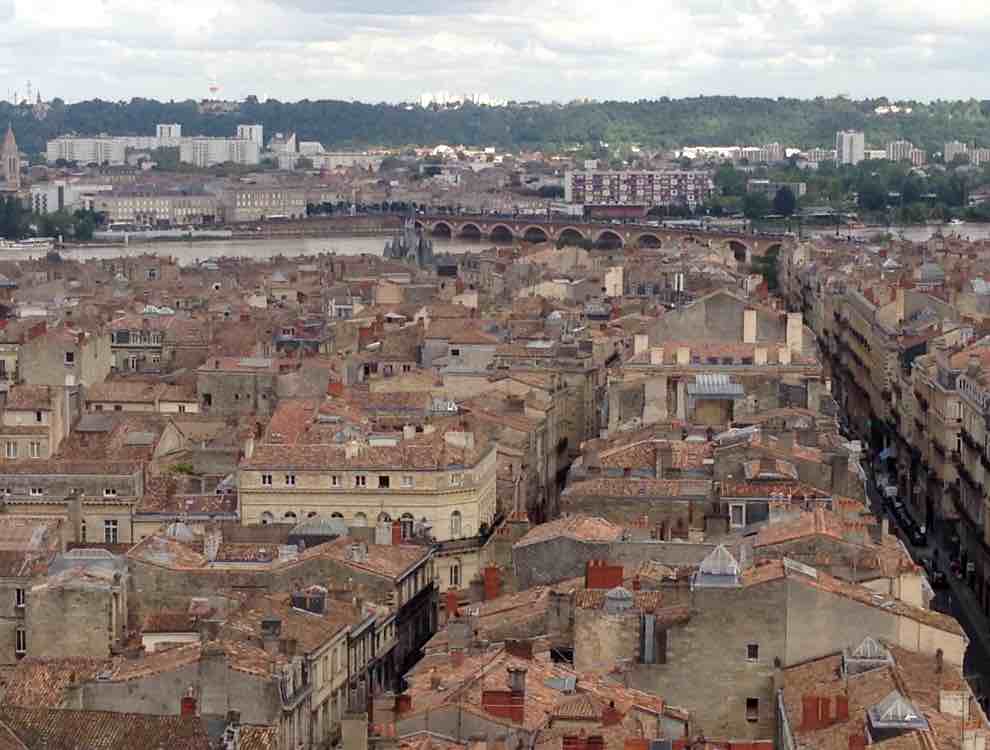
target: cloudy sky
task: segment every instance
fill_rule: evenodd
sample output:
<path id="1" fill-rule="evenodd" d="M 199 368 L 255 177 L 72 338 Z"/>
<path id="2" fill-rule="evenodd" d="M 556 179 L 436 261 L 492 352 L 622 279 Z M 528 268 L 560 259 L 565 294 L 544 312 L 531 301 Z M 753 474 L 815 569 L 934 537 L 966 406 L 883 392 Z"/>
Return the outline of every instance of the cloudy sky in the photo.
<path id="1" fill-rule="evenodd" d="M 481 92 L 505 99 L 567 100 L 580 97 L 629 99 L 720 94 L 805 97 L 838 94 L 920 99 L 990 97 L 990 17 L 985 0 L 477 0 L 21 0 L 0 0 L 0 68 L 4 81 L 0 96 L 24 92 L 29 78 L 46 98 L 204 98 L 215 80 L 224 98 L 239 99 L 249 94 L 286 100 L 327 98 L 384 101 L 414 100 L 426 91 Z"/>

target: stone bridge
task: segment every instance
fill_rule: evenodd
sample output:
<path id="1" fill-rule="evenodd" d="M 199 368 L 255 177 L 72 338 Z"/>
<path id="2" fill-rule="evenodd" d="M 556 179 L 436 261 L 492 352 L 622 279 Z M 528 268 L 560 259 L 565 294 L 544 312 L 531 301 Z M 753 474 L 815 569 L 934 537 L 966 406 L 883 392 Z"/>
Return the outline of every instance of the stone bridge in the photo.
<path id="1" fill-rule="evenodd" d="M 419 215 L 416 221 L 416 227 L 435 237 L 478 239 L 507 243 L 517 240 L 535 243 L 564 241 L 573 244 L 581 244 L 590 241 L 597 247 L 613 248 L 630 247 L 662 248 L 671 244 L 691 242 L 704 246 L 712 246 L 717 242 L 727 244 L 739 261 L 750 262 L 753 256 L 762 256 L 772 249 L 779 249 L 791 239 L 781 235 L 759 235 L 688 228 L 659 227 L 648 224 L 613 223 L 538 219 L 530 217 L 506 218 L 489 216 L 443 215 Z"/>

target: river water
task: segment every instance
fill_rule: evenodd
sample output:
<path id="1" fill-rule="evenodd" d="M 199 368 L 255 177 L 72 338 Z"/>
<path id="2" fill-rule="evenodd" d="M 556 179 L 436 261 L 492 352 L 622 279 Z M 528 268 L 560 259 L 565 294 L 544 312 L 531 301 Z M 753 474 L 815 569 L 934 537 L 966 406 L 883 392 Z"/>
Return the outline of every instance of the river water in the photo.
<path id="1" fill-rule="evenodd" d="M 246 258 L 254 260 L 269 259 L 280 255 L 289 257 L 334 252 L 341 255 L 382 254 L 384 245 L 388 238 L 384 236 L 333 236 L 324 238 L 305 238 L 199 241 L 194 242 L 166 241 L 132 242 L 126 245 L 119 243 L 111 245 L 69 247 L 59 251 L 65 258 L 79 260 L 135 256 L 148 253 L 174 257 L 180 265 L 191 265 L 209 258 Z M 490 242 L 437 238 L 433 240 L 435 253 L 454 252 L 478 252 L 492 246 Z M 33 251 L 1 251 L 0 258 L 13 259 L 31 259 L 45 254 Z"/>
<path id="2" fill-rule="evenodd" d="M 79 260 L 133 256 L 150 253 L 174 257 L 180 265 L 191 265 L 208 258 L 239 257 L 260 260 L 281 256 L 315 255 L 326 252 L 334 252 L 342 255 L 381 254 L 387 238 L 383 236 L 329 236 L 324 238 L 302 238 L 200 241 L 192 242 L 168 241 L 135 242 L 128 244 L 71 247 L 61 250 L 64 257 Z M 917 242 L 927 241 L 940 230 L 944 236 L 972 240 L 990 239 L 990 224 L 964 224 L 960 225 L 930 225 L 885 228 L 879 227 L 840 231 L 840 237 L 855 237 L 868 238 L 887 231 L 896 238 Z M 457 238 L 451 239 L 433 238 L 435 252 L 478 252 L 492 246 L 490 242 Z M 0 258 L 15 259 L 30 259 L 44 254 L 32 251 L 3 251 Z M 835 236 L 834 230 L 809 231 L 805 234 L 826 238 Z"/>

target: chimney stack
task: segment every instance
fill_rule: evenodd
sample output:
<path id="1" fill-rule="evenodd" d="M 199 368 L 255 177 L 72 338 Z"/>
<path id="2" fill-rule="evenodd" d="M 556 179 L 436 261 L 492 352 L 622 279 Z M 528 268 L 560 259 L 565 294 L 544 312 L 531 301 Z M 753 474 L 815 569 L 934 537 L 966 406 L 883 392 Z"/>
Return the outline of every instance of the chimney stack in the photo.
<path id="1" fill-rule="evenodd" d="M 184 717 L 193 717 L 197 715 L 197 700 L 195 690 L 191 685 L 186 691 L 185 695 L 181 698 L 180 705 L 180 715 Z"/>
<path id="2" fill-rule="evenodd" d="M 743 343 L 755 344 L 757 340 L 757 311 L 754 309 L 745 309 L 743 323 L 744 327 L 743 334 Z"/>

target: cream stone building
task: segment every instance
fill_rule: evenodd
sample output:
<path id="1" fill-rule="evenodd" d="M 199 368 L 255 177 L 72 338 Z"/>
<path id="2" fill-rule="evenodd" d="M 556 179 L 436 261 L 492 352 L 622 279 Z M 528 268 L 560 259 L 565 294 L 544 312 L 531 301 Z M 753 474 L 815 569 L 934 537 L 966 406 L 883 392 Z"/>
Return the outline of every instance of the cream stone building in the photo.
<path id="1" fill-rule="evenodd" d="M 496 444 L 480 433 L 427 426 L 422 434 L 407 430 L 404 436 L 373 437 L 344 444 L 296 445 L 260 444 L 241 465 L 238 482 L 242 524 L 295 523 L 306 518 L 321 516 L 341 519 L 349 526 L 383 528 L 383 524 L 397 524 L 402 539 L 431 539 L 459 554 L 438 555 L 437 578 L 446 587 L 465 587 L 482 566 L 479 539 L 487 540 L 499 519 L 496 497 Z"/>

